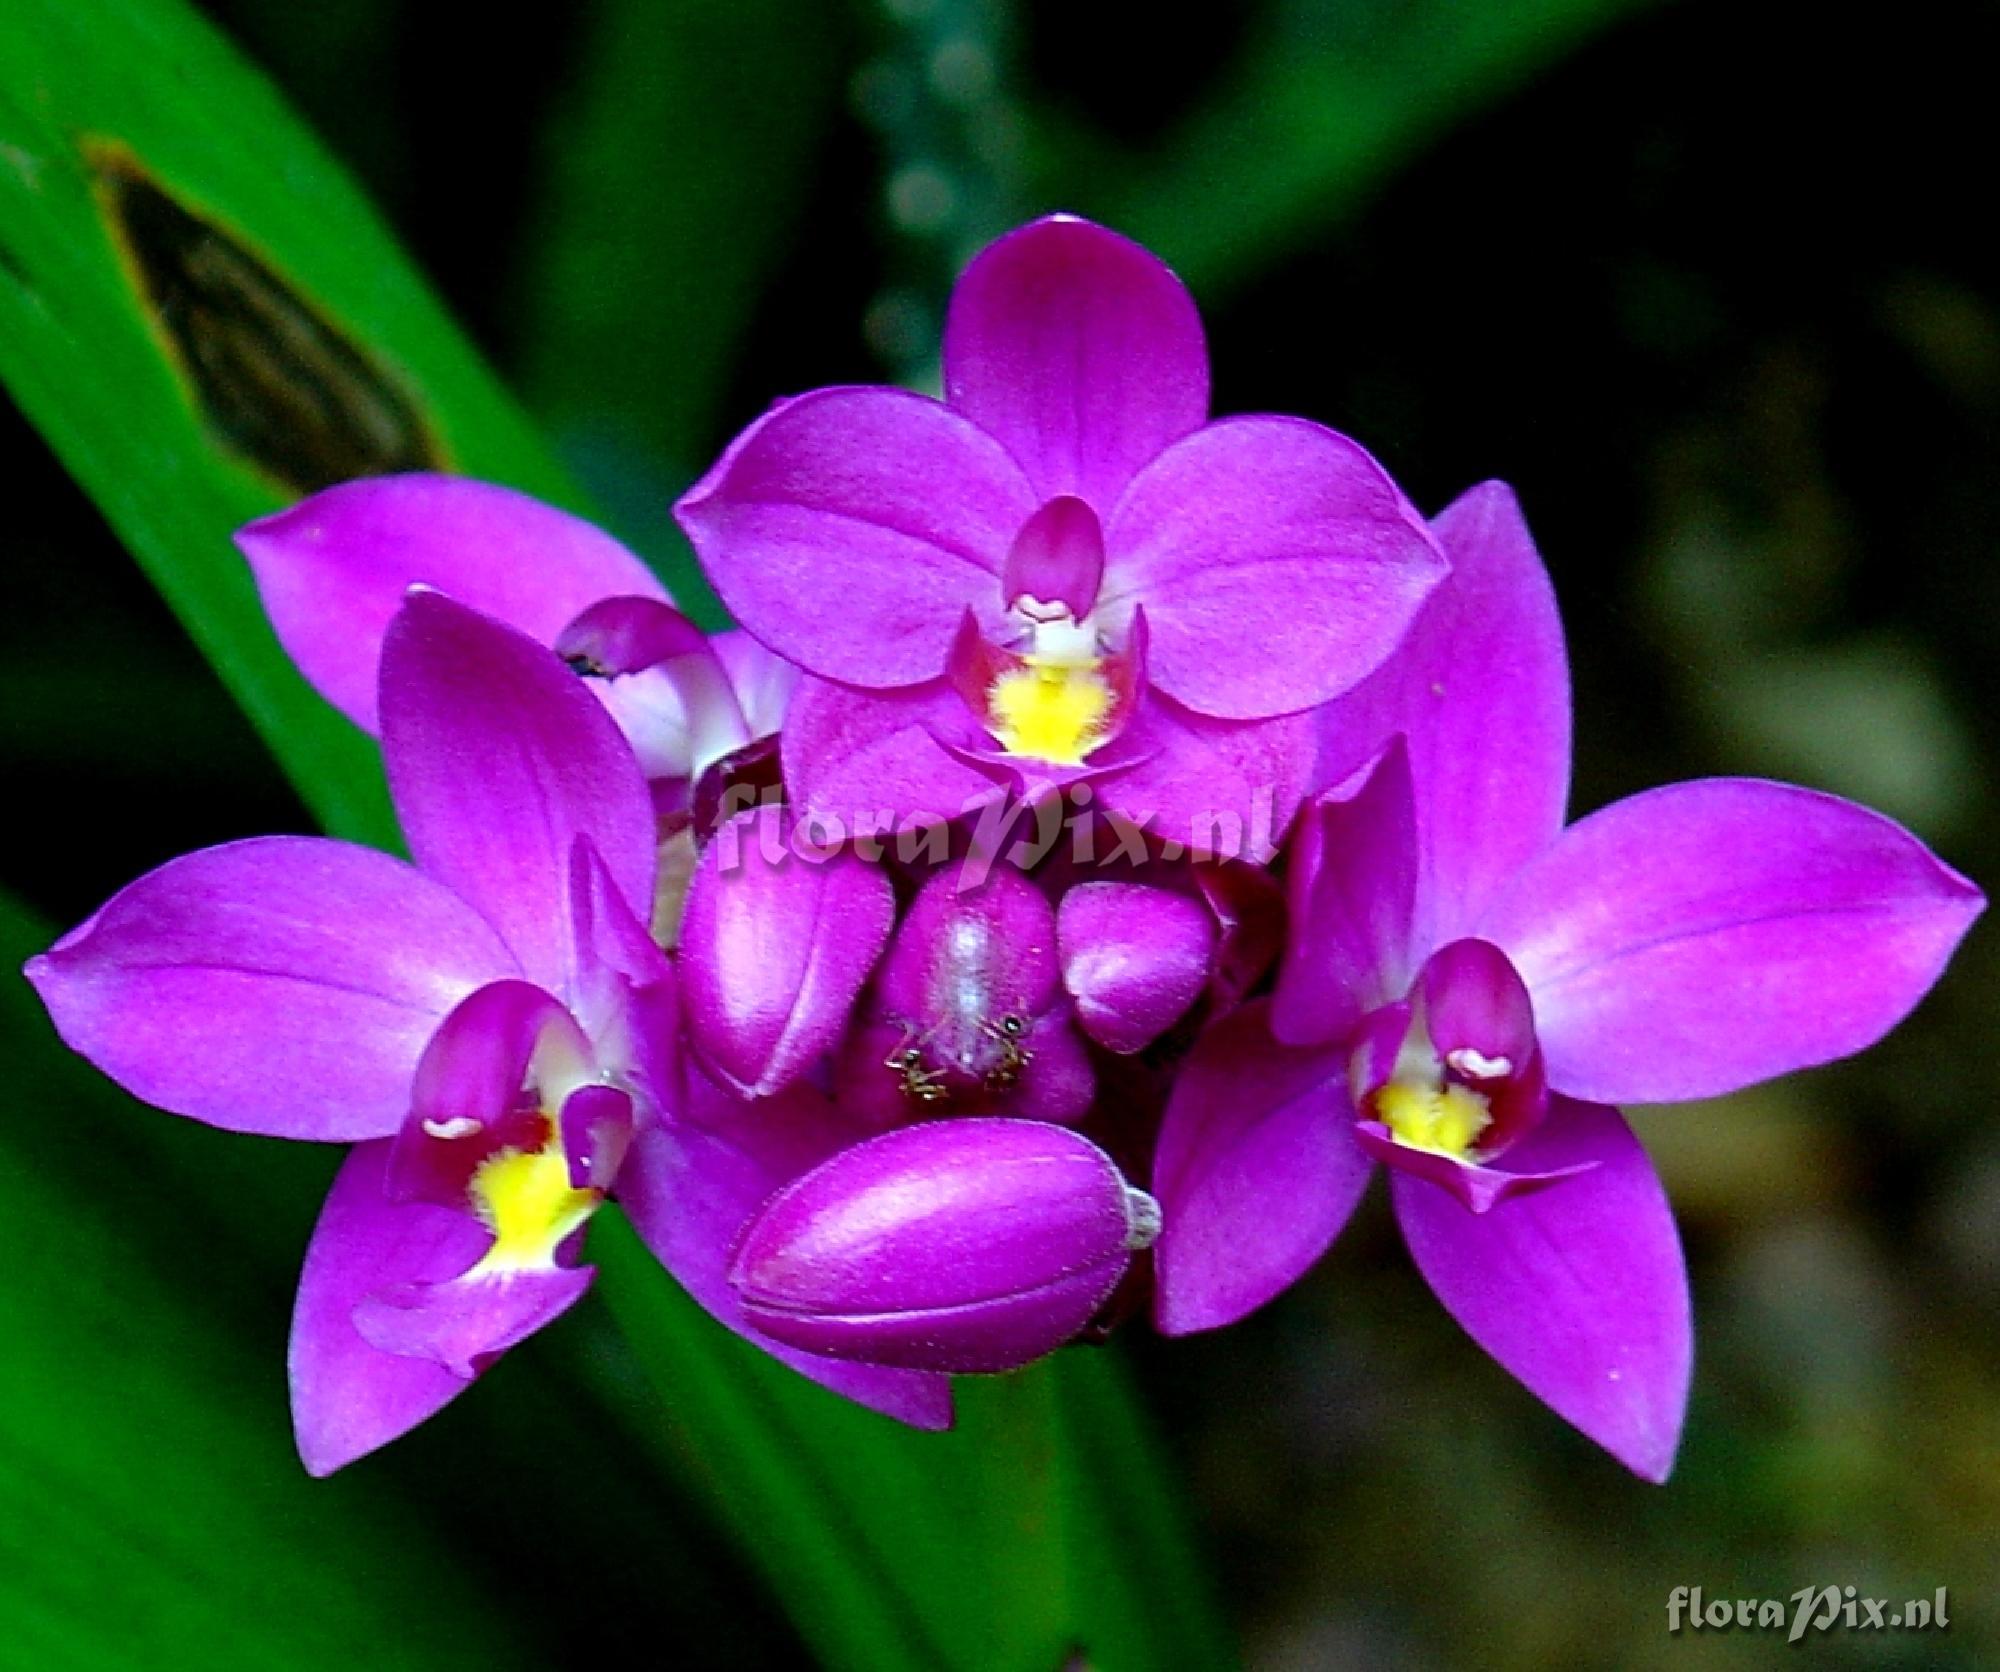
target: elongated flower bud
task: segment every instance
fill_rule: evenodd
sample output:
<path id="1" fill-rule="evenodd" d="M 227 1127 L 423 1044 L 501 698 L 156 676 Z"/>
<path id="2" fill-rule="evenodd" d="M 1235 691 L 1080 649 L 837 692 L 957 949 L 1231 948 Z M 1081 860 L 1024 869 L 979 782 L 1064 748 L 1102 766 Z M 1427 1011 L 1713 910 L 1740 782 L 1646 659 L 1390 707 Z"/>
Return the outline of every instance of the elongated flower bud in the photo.
<path id="1" fill-rule="evenodd" d="M 884 873 L 845 850 L 827 856 L 793 849 L 791 816 L 782 808 L 762 807 L 743 812 L 704 849 L 692 880 L 680 933 L 680 965 L 691 1040 L 709 1067 L 745 1096 L 766 1096 L 799 1078 L 841 1036 L 849 1011 L 888 939 L 894 912 L 893 890 Z"/>
<path id="2" fill-rule="evenodd" d="M 1085 1326 L 1115 1288 L 1135 1250 L 1149 1246 L 1159 1229 L 1153 1198 L 1130 1187 L 1104 1152 L 1066 1128 L 1020 1120 L 969 1117 L 903 1128 L 843 1151 L 781 1191 L 749 1226 L 735 1256 L 730 1276 L 758 1330 L 789 1345 L 832 1356 L 902 1367 L 955 1372 L 994 1372 L 1012 1369 L 1057 1348 Z"/>

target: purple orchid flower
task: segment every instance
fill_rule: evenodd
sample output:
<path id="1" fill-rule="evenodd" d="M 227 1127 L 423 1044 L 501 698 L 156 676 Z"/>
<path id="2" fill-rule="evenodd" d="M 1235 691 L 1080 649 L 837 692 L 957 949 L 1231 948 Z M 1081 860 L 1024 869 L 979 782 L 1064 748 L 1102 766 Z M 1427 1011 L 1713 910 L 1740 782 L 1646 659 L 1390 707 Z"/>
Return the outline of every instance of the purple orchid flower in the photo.
<path id="1" fill-rule="evenodd" d="M 1888 819 L 1824 794 L 1768 782 L 1712 779 L 1641 794 L 1563 828 L 1570 762 L 1567 669 L 1553 595 L 1510 492 L 1494 483 L 1462 497 L 1435 525 L 1454 567 L 1394 661 L 1326 716 L 1346 736 L 1402 733 L 1363 775 L 1309 805 L 1288 859 L 1293 931 L 1273 999 L 1238 1010 L 1203 1037 L 1169 1103 L 1153 1174 L 1166 1225 L 1156 1252 L 1158 1325 L 1174 1335 L 1230 1323 L 1289 1285 L 1322 1253 L 1348 1217 L 1377 1162 L 1387 1164 L 1395 1212 L 1418 1268 L 1465 1330 L 1537 1396 L 1645 1479 L 1664 1480 L 1678 1444 L 1690 1372 L 1691 1330 L 1683 1258 L 1664 1194 L 1639 1144 L 1611 1104 L 1705 1098 L 1862 1049 L 1895 1025 L 1930 988 L 1983 903 L 1979 892 Z"/>
<path id="2" fill-rule="evenodd" d="M 378 667 L 385 633 L 412 585 L 431 587 L 558 650 L 612 713 L 638 755 L 662 814 L 685 814 L 704 772 L 779 730 L 798 673 L 741 631 L 706 636 L 675 609 L 668 594 L 642 560 L 591 524 L 511 489 L 461 478 L 419 473 L 343 483 L 242 528 L 237 536 L 278 637 L 303 674 L 326 699 L 370 733 L 377 732 Z"/>
<path id="3" fill-rule="evenodd" d="M 576 1262 L 583 1225 L 633 1167 L 652 1178 L 683 1165 L 696 1138 L 667 1129 L 680 1081 L 670 965 L 642 924 L 654 894 L 657 826 L 635 756 L 603 708 L 544 646 L 439 594 L 415 592 L 381 634 L 381 730 L 390 786 L 415 864 L 320 837 L 246 841 L 182 857 L 132 884 L 26 969 L 66 1042 L 134 1094 L 167 1110 L 236 1131 L 356 1145 L 335 1181 L 305 1259 L 289 1352 L 295 1430 L 307 1469 L 324 1475 L 398 1436 L 454 1398 L 503 1351 L 575 1304 L 592 1276 Z M 680 1200 L 645 1189 L 641 1235 L 681 1258 L 688 1286 L 743 1321 L 688 1240 L 728 1244 L 760 1201 L 792 1175 L 729 1159 L 728 1180 L 695 1180 Z M 909 1419 L 939 1424 L 948 1411 L 941 1379 L 812 1364 L 809 1373 Z M 795 1171 L 822 1160 L 825 1147 L 798 1156 Z"/>
<path id="4" fill-rule="evenodd" d="M 1058 215 L 1004 236 L 974 259 L 952 297 L 943 350 L 945 401 L 889 388 L 825 388 L 781 403 L 738 438 L 676 511 L 731 613 L 776 654 L 807 669 L 782 740 L 786 783 L 801 812 L 951 817 L 1002 787 L 1038 795 L 1088 779 L 1103 806 L 1147 822 L 1164 838 L 1208 851 L 1221 817 L 1285 823 L 1310 771 L 1315 729 L 1298 716 L 1350 688 L 1390 653 L 1445 566 L 1424 524 L 1379 466 L 1355 443 L 1299 418 L 1251 416 L 1209 421 L 1207 353 L 1194 303 L 1172 273 L 1142 248 L 1090 222 Z"/>

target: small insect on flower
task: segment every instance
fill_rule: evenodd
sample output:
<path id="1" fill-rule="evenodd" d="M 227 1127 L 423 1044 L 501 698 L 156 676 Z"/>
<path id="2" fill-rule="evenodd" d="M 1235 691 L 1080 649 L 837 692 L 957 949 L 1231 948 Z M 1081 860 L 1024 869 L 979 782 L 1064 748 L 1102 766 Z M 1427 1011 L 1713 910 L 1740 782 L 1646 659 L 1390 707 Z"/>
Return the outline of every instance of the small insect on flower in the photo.
<path id="1" fill-rule="evenodd" d="M 1018 1083 L 1023 1072 L 1033 1060 L 1033 1054 L 1020 1044 L 1030 1026 L 1023 1016 L 1009 1012 L 999 1017 L 982 1019 L 978 1025 L 979 1031 L 1000 1046 L 1000 1057 L 984 1073 L 982 1083 L 989 1092 L 999 1093 L 1013 1089 Z"/>
<path id="2" fill-rule="evenodd" d="M 883 1066 L 899 1074 L 899 1088 L 905 1097 L 922 1104 L 935 1104 L 947 1101 L 951 1095 L 942 1070 L 926 1066 L 922 1048 L 922 1036 L 906 1025 L 901 1044 L 883 1059 Z"/>

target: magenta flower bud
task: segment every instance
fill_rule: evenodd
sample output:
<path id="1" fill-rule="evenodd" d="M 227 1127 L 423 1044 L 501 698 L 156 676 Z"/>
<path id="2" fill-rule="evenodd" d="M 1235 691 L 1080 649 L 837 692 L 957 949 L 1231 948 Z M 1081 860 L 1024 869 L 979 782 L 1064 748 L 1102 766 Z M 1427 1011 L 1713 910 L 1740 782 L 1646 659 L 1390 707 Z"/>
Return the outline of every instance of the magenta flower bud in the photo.
<path id="1" fill-rule="evenodd" d="M 846 849 L 827 855 L 793 844 L 791 816 L 783 808 L 763 807 L 743 812 L 704 849 L 689 890 L 679 946 L 683 996 L 691 1041 L 707 1065 L 744 1096 L 766 1096 L 799 1078 L 840 1036 L 860 991 L 888 939 L 894 913 L 893 889 L 884 873 Z"/>
<path id="2" fill-rule="evenodd" d="M 1071 1121 L 1087 1112 L 1095 1079 L 1061 986 L 1056 915 L 1039 888 L 1012 870 L 1001 870 L 968 889 L 956 872 L 940 871 L 925 882 L 898 925 L 859 1026 L 850 1032 L 840 1063 L 840 1101 L 872 1124 L 888 1125 L 919 1117 L 1004 1114 L 1028 1120 Z"/>
<path id="3" fill-rule="evenodd" d="M 969 1117 L 902 1128 L 843 1151 L 780 1191 L 747 1228 L 729 1274 L 752 1323 L 771 1338 L 808 1351 L 897 1367 L 966 1373 L 1007 1371 L 1046 1354 L 1078 1334 L 1110 1296 L 1137 1250 L 1149 1246 L 1160 1230 L 1157 1203 L 1129 1185 L 1103 1151 L 1066 1128 L 1020 1120 Z"/>
<path id="4" fill-rule="evenodd" d="M 1098 880 L 1073 887 L 1063 897 L 1059 910 L 1057 940 L 1065 985 L 1076 1002 L 1078 1023 L 1092 1039 L 1117 1054 L 1132 1054 L 1146 1047 L 1181 1018 L 1209 984 L 1217 938 L 1213 915 L 1200 899 L 1144 884 Z"/>

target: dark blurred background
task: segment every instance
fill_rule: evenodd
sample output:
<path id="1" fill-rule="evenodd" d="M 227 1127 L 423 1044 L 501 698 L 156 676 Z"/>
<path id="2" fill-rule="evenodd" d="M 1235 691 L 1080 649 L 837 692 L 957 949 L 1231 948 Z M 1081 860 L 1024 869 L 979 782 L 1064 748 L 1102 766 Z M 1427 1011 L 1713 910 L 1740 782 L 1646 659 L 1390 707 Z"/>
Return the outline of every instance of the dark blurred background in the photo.
<path id="1" fill-rule="evenodd" d="M 505 29 L 457 4 L 218 0 L 204 8 L 269 71 L 354 171 L 631 541 L 671 554 L 670 499 L 773 396 L 828 382 L 927 378 L 948 275 L 981 239 L 1037 211 L 1072 207 L 1121 225 L 1182 267 L 1208 318 L 1220 409 L 1301 412 L 1363 439 L 1427 510 L 1491 475 L 1515 484 L 1558 583 L 1577 669 L 1579 812 L 1660 781 L 1718 772 L 1780 776 L 1859 798 L 1906 822 L 1976 880 L 2000 876 L 1994 809 L 2000 464 L 2000 262 L 1992 236 L 1991 5 L 1918 1 L 1853 18 L 1773 4 L 1284 0 L 1206 10 L 894 0 L 555 5 Z M 1781 1635 L 1666 1633 L 1670 1591 L 1783 1598 L 1809 1583 L 1899 1599 L 1950 1589 L 1948 1633 L 1835 1633 L 1805 1650 L 1823 1665 L 1981 1666 L 2000 1658 L 2000 1151 L 1986 1059 L 2000 972 L 1985 929 L 1913 1022 L 1868 1057 L 1720 1103 L 1638 1116 L 1682 1219 L 1699 1321 L 1694 1404 L 1678 1474 L 1645 1488 L 1556 1420 L 1462 1338 L 1409 1268 L 1384 1212 L 1366 1211 L 1313 1278 L 1243 1327 L 1193 1342 L 1128 1341 L 1190 1488 L 1252 1666 L 1737 1666 L 1783 1653 Z M 0 649 L 11 885 L 49 916 L 71 922 L 140 870 L 193 845 L 308 823 L 250 731 L 96 515 L 11 407 L 1 416 L 12 501 Z M 656 1601 L 682 1664 L 787 1664 L 798 1651 L 748 1577 L 711 1539 L 691 1537 L 676 1597 Z M 387 1468 L 477 1452 L 479 1418 L 466 1401 Z M 278 1353 L 287 1271 L 241 1304 Z M 297 1237 L 302 1243 L 318 1172 L 299 1163 Z"/>

